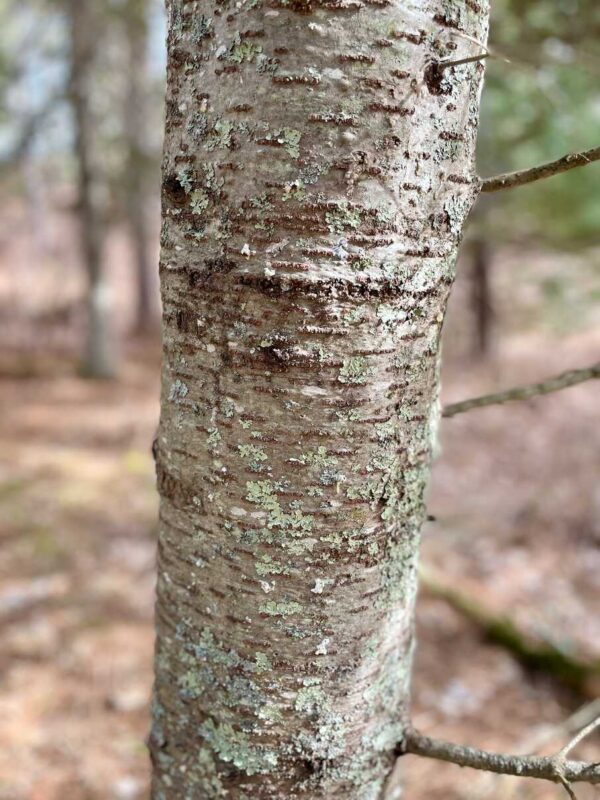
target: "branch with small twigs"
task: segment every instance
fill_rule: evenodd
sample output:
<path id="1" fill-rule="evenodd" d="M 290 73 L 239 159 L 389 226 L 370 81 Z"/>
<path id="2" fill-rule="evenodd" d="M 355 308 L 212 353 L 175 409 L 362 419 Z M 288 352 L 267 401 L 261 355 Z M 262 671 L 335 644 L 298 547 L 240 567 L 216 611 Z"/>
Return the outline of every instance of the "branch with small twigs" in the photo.
<path id="1" fill-rule="evenodd" d="M 515 387 L 498 393 L 480 396 L 445 406 L 442 411 L 442 417 L 449 418 L 473 409 L 510 402 L 527 400 L 537 396 L 541 396 L 561 390 L 586 381 L 600 378 L 600 361 L 590 367 L 567 371 L 546 381 L 521 387 Z"/>
<path id="2" fill-rule="evenodd" d="M 539 749 L 571 736 L 585 728 L 593 721 L 600 716 L 600 697 L 577 709 L 573 714 L 563 721 L 557 724 L 545 726 L 523 737 L 517 748 L 518 752 L 531 754 L 538 753 Z M 471 791 L 469 795 L 470 800 L 482 800 L 491 796 L 496 800 L 510 800 L 517 795 L 519 783 L 510 781 L 511 776 L 488 772 L 480 772 L 478 776 L 481 780 L 470 785 Z"/>
<path id="3" fill-rule="evenodd" d="M 484 194 L 527 184 L 562 173 L 571 169 L 586 165 L 600 159 L 600 147 L 595 147 L 583 152 L 567 154 L 559 159 L 525 170 L 508 173 L 483 179 L 481 183 L 481 190 Z"/>
<path id="4" fill-rule="evenodd" d="M 561 750 L 553 756 L 511 755 L 492 752 L 428 737 L 411 728 L 407 733 L 402 748 L 402 754 L 411 754 L 444 761 L 465 767 L 501 774 L 541 779 L 562 785 L 572 799 L 576 797 L 570 785 L 576 782 L 600 784 L 600 763 L 567 760 L 566 756 L 571 750 L 600 725 L 600 716 L 579 733 Z"/>

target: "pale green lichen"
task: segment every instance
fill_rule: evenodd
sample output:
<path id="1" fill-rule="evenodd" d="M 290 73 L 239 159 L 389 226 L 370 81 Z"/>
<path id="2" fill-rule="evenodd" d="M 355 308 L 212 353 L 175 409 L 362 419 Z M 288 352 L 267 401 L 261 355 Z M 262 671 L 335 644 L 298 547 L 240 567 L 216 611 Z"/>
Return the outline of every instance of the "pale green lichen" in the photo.
<path id="1" fill-rule="evenodd" d="M 350 207 L 348 203 L 345 201 L 338 204 L 334 210 L 326 212 L 325 218 L 329 229 L 332 233 L 340 234 L 349 229 L 355 229 L 359 227 L 361 222 L 361 216 L 359 211 Z"/>
<path id="2" fill-rule="evenodd" d="M 300 459 L 301 463 L 316 467 L 318 470 L 328 466 L 332 466 L 338 464 L 338 459 L 334 456 L 329 455 L 325 446 L 319 446 L 315 451 L 311 451 L 303 454 Z"/>
<path id="3" fill-rule="evenodd" d="M 268 197 L 267 193 L 263 193 L 263 194 L 251 197 L 249 200 L 251 207 L 259 210 L 268 211 L 272 210 L 274 206 L 270 201 Z"/>
<path id="4" fill-rule="evenodd" d="M 213 428 L 208 431 L 207 443 L 208 447 L 212 450 L 216 448 L 221 441 L 221 435 L 217 428 Z"/>
<path id="5" fill-rule="evenodd" d="M 258 674 L 266 672 L 271 672 L 273 668 L 272 664 L 268 657 L 264 653 L 260 652 L 255 652 L 256 671 Z"/>
<path id="6" fill-rule="evenodd" d="M 270 481 L 251 481 L 246 483 L 247 492 L 246 499 L 264 509 L 268 514 L 267 527 L 272 529 L 290 530 L 293 535 L 301 535 L 312 530 L 314 519 L 311 515 L 306 515 L 296 506 L 290 503 L 290 512 L 284 512 L 275 491 L 282 488 L 280 484 L 274 484 Z"/>
<path id="7" fill-rule="evenodd" d="M 368 363 L 366 358 L 362 356 L 354 356 L 344 360 L 343 365 L 338 375 L 338 380 L 340 383 L 356 385 L 364 385 L 373 373 L 373 369 L 368 367 Z"/>
<path id="8" fill-rule="evenodd" d="M 195 189 L 190 196 L 190 203 L 192 211 L 196 214 L 201 215 L 205 212 L 208 207 L 210 200 L 208 194 L 202 189 Z"/>
<path id="9" fill-rule="evenodd" d="M 267 135 L 266 140 L 276 142 L 281 145 L 290 156 L 298 159 L 300 152 L 299 146 L 301 138 L 301 131 L 287 127 Z"/>
<path id="10" fill-rule="evenodd" d="M 223 762 L 230 763 L 250 776 L 272 772 L 278 765 L 278 759 L 276 751 L 263 747 L 252 745 L 248 735 L 236 730 L 228 723 L 215 724 L 213 719 L 209 719 L 199 727 L 199 731 L 208 744 Z"/>
<path id="11" fill-rule="evenodd" d="M 193 175 L 192 170 L 188 167 L 183 167 L 178 171 L 177 176 L 178 181 L 181 186 L 188 195 L 193 189 Z"/>
<path id="12" fill-rule="evenodd" d="M 201 14 L 199 15 L 194 15 L 192 19 L 191 39 L 195 44 L 199 44 L 202 40 L 211 36 L 213 31 L 213 19 Z"/>
<path id="13" fill-rule="evenodd" d="M 242 444 L 237 446 L 242 457 L 248 464 L 249 468 L 253 471 L 258 472 L 262 471 L 264 462 L 268 460 L 266 453 L 260 447 L 250 444 Z"/>
<path id="14" fill-rule="evenodd" d="M 188 395 L 189 391 L 188 386 L 179 379 L 176 379 L 172 385 L 170 389 L 169 396 L 169 401 L 178 403 L 182 400 Z"/>
<path id="15" fill-rule="evenodd" d="M 269 575 L 285 574 L 289 574 L 290 570 L 288 566 L 275 561 L 272 557 L 267 554 L 261 556 L 260 560 L 255 563 L 255 570 L 260 577 L 265 577 Z"/>
<path id="16" fill-rule="evenodd" d="M 303 609 L 302 605 L 294 601 L 280 602 L 270 601 L 260 606 L 260 611 L 270 616 L 280 616 L 285 617 L 294 615 L 300 613 Z"/>
<path id="17" fill-rule="evenodd" d="M 377 309 L 377 316 L 388 329 L 393 331 L 400 323 L 406 320 L 407 316 L 406 310 L 386 304 L 380 304 Z"/>
<path id="18" fill-rule="evenodd" d="M 378 441 L 385 443 L 390 443 L 394 440 L 397 423 L 392 419 L 382 423 L 377 423 L 375 426 L 375 431 Z"/>
<path id="19" fill-rule="evenodd" d="M 237 33 L 231 46 L 225 57 L 226 60 L 232 63 L 239 64 L 246 62 L 251 62 L 262 53 L 262 46 L 247 40 L 242 40 L 240 34 Z"/>
<path id="20" fill-rule="evenodd" d="M 360 306 L 357 306 L 346 313 L 342 318 L 342 324 L 346 327 L 362 322 L 366 317 L 366 310 Z"/>
<path id="21" fill-rule="evenodd" d="M 232 143 L 232 135 L 235 129 L 235 124 L 227 120 L 221 119 L 216 121 L 213 127 L 213 130 L 207 140 L 206 144 L 206 148 L 211 151 L 217 149 L 227 149 L 231 147 Z"/>
<path id="22" fill-rule="evenodd" d="M 188 122 L 187 127 L 188 132 L 194 141 L 198 143 L 199 142 L 206 137 L 209 129 L 209 125 L 208 118 L 205 112 L 197 111 L 191 117 Z"/>
<path id="23" fill-rule="evenodd" d="M 301 201 L 305 199 L 307 195 L 306 189 L 304 183 L 298 179 L 285 185 L 282 200 L 285 202 L 292 200 Z"/>
<path id="24" fill-rule="evenodd" d="M 221 402 L 220 406 L 222 414 L 227 418 L 232 418 L 235 414 L 235 402 L 230 398 L 224 398 Z"/>
<path id="25" fill-rule="evenodd" d="M 294 707 L 297 712 L 310 716 L 315 715 L 324 705 L 326 701 L 326 696 L 322 688 L 318 685 L 311 685 L 303 688 L 298 691 L 294 704 Z"/>

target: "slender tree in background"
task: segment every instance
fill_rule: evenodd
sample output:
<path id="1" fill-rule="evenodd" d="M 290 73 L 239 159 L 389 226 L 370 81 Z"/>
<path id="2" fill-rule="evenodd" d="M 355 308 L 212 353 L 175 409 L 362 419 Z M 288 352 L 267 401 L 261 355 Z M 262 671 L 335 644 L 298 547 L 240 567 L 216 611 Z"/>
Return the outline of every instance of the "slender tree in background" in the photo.
<path id="1" fill-rule="evenodd" d="M 389 795 L 386 786 L 407 731 L 417 558 L 431 452 L 438 419 L 439 338 L 462 228 L 478 189 L 473 160 L 483 66 L 477 62 L 452 66 L 452 60 L 480 54 L 487 29 L 487 3 L 426 0 L 410 3 L 351 0 L 288 0 L 236 4 L 170 0 L 169 49 L 161 275 L 165 333 L 161 423 L 155 449 L 161 498 L 154 723 L 150 741 L 154 764 L 153 798 L 377 798 Z"/>
<path id="2" fill-rule="evenodd" d="M 473 314 L 473 343 L 472 350 L 474 358 L 483 358 L 490 355 L 494 315 L 493 300 L 491 288 L 491 252 L 490 245 L 484 235 L 474 237 L 471 243 L 471 306 Z"/>
<path id="3" fill-rule="evenodd" d="M 102 251 L 103 227 L 98 197 L 98 173 L 94 148 L 94 133 L 95 123 L 91 100 L 91 82 L 94 68 L 96 44 L 98 35 L 97 20 L 97 5 L 91 0 L 66 0 L 70 29 L 71 60 L 70 65 L 70 96 L 73 110 L 75 127 L 75 152 L 77 164 L 77 205 L 80 228 L 81 250 L 88 281 L 87 304 L 88 314 L 86 340 L 83 362 L 83 372 L 90 377 L 112 377 L 116 371 L 115 353 L 111 342 L 110 319 L 110 301 L 102 264 Z"/>
<path id="4" fill-rule="evenodd" d="M 124 118 L 127 154 L 126 169 L 124 174 L 126 211 L 133 252 L 137 287 L 136 298 L 137 303 L 135 325 L 137 332 L 147 332 L 156 323 L 150 249 L 150 228 L 148 214 L 148 202 L 152 187 L 148 183 L 149 160 L 147 138 L 149 87 L 148 48 L 148 23 L 149 5 L 147 0 L 128 0 L 122 10 L 128 48 Z"/>

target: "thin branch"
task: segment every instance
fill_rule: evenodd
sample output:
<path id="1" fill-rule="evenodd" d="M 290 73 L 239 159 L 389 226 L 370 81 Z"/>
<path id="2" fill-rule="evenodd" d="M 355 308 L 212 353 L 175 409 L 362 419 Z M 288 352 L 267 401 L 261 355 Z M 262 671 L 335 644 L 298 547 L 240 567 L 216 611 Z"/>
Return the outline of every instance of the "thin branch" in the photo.
<path id="1" fill-rule="evenodd" d="M 529 753 L 537 753 L 540 747 L 552 744 L 558 737 L 562 740 L 585 727 L 600 714 L 600 697 L 582 706 L 569 717 L 557 725 L 550 725 L 523 738 L 518 747 L 518 752 Z M 472 798 L 493 797 L 499 800 L 509 800 L 517 794 L 518 782 L 508 783 L 510 776 L 483 772 L 479 775 L 480 781 L 476 784 L 477 788 Z"/>
<path id="2" fill-rule="evenodd" d="M 521 387 L 517 387 L 498 393 L 485 395 L 448 405 L 443 408 L 442 415 L 445 419 L 473 409 L 515 401 L 527 400 L 537 396 L 548 394 L 590 380 L 600 378 L 600 362 L 589 367 L 565 372 L 546 381 Z"/>
<path id="3" fill-rule="evenodd" d="M 502 774 L 542 779 L 567 786 L 572 783 L 581 782 L 592 784 L 600 784 L 600 764 L 586 762 L 566 760 L 559 755 L 552 756 L 524 756 L 501 754 L 431 738 L 424 735 L 415 730 L 410 730 L 406 735 L 403 752 L 415 755 L 441 760 L 461 766 Z"/>
<path id="4" fill-rule="evenodd" d="M 443 60 L 437 63 L 438 71 L 442 71 L 447 68 L 477 62 L 489 58 L 491 54 L 487 51 L 479 54 L 454 60 Z"/>
<path id="5" fill-rule="evenodd" d="M 596 147 L 583 152 L 568 154 L 557 160 L 533 167 L 529 169 L 500 175 L 483 179 L 481 185 L 481 191 L 488 193 L 527 184 L 545 178 L 585 165 L 600 159 L 600 147 Z"/>
<path id="6" fill-rule="evenodd" d="M 599 715 L 587 725 L 562 748 L 558 753 L 558 757 L 564 758 L 584 739 L 600 726 L 600 715 Z"/>

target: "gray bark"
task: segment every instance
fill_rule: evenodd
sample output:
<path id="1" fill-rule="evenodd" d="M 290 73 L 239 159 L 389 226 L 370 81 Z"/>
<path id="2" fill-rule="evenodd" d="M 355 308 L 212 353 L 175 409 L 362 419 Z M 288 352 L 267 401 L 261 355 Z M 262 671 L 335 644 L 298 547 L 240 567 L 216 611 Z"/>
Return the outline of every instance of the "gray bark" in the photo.
<path id="1" fill-rule="evenodd" d="M 164 334 L 162 412 L 155 452 L 161 493 L 155 697 L 150 745 L 154 766 L 154 800 L 193 798 L 382 798 L 407 725 L 419 536 L 438 416 L 439 340 L 462 227 L 477 191 L 474 154 L 482 64 L 469 64 L 437 73 L 434 61 L 476 48 L 467 37 L 486 39 L 487 3 L 450 1 L 278 0 L 241 3 L 171 0 L 161 268 Z"/>
<path id="2" fill-rule="evenodd" d="M 93 74 L 96 42 L 98 33 L 92 0 L 68 0 L 67 9 L 69 16 L 71 44 L 70 93 L 75 125 L 75 152 L 77 163 L 77 205 L 82 257 L 88 278 L 87 304 L 88 308 L 88 324 L 82 370 L 89 377 L 111 378 L 116 372 L 116 362 L 110 327 L 110 298 L 102 267 L 102 247 L 103 229 L 98 199 L 98 171 L 95 163 L 94 148 L 94 119 L 91 102 L 91 78 Z"/>

